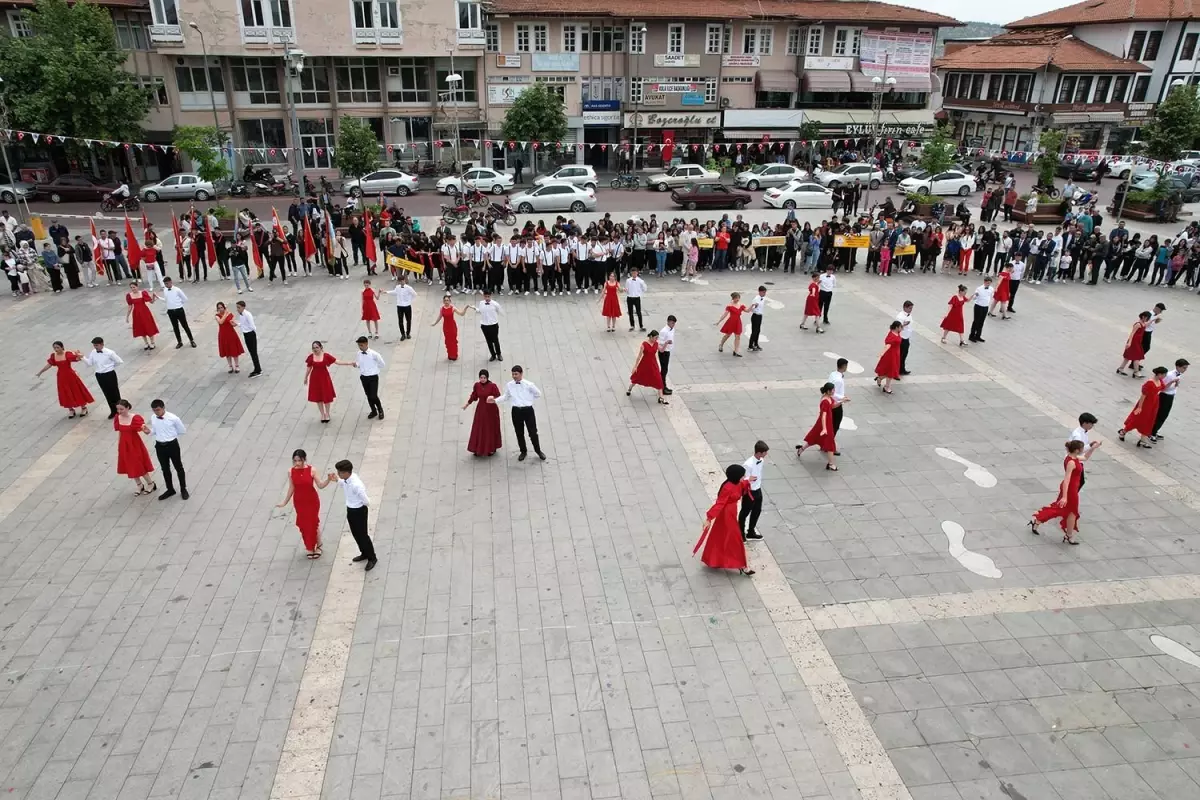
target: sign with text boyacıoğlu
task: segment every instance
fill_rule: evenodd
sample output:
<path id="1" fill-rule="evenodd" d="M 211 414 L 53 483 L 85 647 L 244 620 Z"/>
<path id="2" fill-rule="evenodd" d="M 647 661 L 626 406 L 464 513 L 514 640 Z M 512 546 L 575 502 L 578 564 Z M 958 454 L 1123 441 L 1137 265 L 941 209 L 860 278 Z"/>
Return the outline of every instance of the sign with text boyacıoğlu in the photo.
<path id="1" fill-rule="evenodd" d="M 626 112 L 625 117 L 625 127 L 658 128 L 716 128 L 721 126 L 721 112 Z"/>

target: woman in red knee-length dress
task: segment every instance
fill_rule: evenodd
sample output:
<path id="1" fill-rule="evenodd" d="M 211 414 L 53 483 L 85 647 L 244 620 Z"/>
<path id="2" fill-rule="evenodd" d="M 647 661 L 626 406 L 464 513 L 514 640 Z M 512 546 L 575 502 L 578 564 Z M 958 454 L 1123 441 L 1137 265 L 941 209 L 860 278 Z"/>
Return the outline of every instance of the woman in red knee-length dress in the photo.
<path id="1" fill-rule="evenodd" d="M 616 326 L 616 321 L 622 317 L 622 311 L 618 297 L 620 287 L 615 273 L 610 272 L 605 282 L 604 293 L 602 300 L 602 315 L 606 320 L 606 332 L 615 332 Z"/>
<path id="2" fill-rule="evenodd" d="M 454 361 L 458 360 L 458 329 L 455 315 L 464 316 L 466 312 L 466 307 L 459 309 L 453 306 L 451 296 L 447 293 L 443 298 L 443 304 L 431 325 L 432 327 L 440 323 L 443 328 L 444 342 L 448 360 Z"/>
<path id="3" fill-rule="evenodd" d="M 57 390 L 59 405 L 69 411 L 69 418 L 76 418 L 75 408 L 80 408 L 80 416 L 87 416 L 88 412 L 87 406 L 94 402 L 94 398 L 74 369 L 72 364 L 81 361 L 83 357 L 79 351 L 66 351 L 62 341 L 54 341 L 53 350 L 46 364 L 36 375 L 39 377 L 51 368 L 56 368 Z"/>
<path id="4" fill-rule="evenodd" d="M 486 400 L 490 397 L 499 397 L 501 393 L 497 385 L 490 381 L 489 370 L 479 370 L 479 380 L 474 384 L 472 392 L 463 407 L 464 411 L 473 403 L 477 402 L 467 447 L 468 451 L 477 456 L 492 456 L 502 445 L 500 411 L 498 406 Z"/>
<path id="5" fill-rule="evenodd" d="M 725 307 L 722 315 L 717 324 L 723 336 L 718 348 L 718 352 L 723 352 L 723 347 L 732 334 L 734 338 L 733 356 L 742 357 L 739 352 L 741 337 L 743 330 L 741 315 L 747 310 L 746 306 L 740 303 L 740 293 L 734 291 L 731 295 L 731 303 Z"/>
<path id="6" fill-rule="evenodd" d="M 827 459 L 826 470 L 837 471 L 835 459 L 837 452 L 833 419 L 833 409 L 841 404 L 834 399 L 835 384 L 828 382 L 821 387 L 821 396 L 818 419 L 804 438 L 805 445 L 796 445 L 796 454 L 798 458 L 804 451 L 812 446 L 816 446 L 826 454 Z"/>
<path id="7" fill-rule="evenodd" d="M 239 372 L 239 357 L 245 352 L 239 332 L 238 322 L 234 315 L 228 311 L 224 303 L 217 302 L 215 316 L 218 333 L 217 340 L 219 357 L 225 358 L 229 367 L 228 373 Z"/>
<path id="8" fill-rule="evenodd" d="M 366 326 L 368 338 L 379 339 L 379 325 L 380 315 L 376 301 L 378 294 L 371 286 L 371 281 L 367 279 L 363 281 L 364 288 L 362 294 L 362 319 Z"/>
<path id="9" fill-rule="evenodd" d="M 884 393 L 891 394 L 891 382 L 899 377 L 900 369 L 901 324 L 898 320 L 891 323 L 884 344 L 884 348 L 878 360 L 875 370 L 876 375 L 875 381 L 882 389 Z"/>
<path id="10" fill-rule="evenodd" d="M 656 390 L 658 394 L 658 404 L 669 405 L 664 396 L 664 383 L 659 362 L 657 358 L 659 331 L 651 330 L 645 341 L 640 344 L 630 378 L 630 384 L 626 394 L 630 396 L 635 385 L 648 387 Z"/>
<path id="11" fill-rule="evenodd" d="M 156 299 L 157 295 L 147 291 L 139 289 L 137 281 L 131 281 L 130 290 L 126 293 L 127 311 L 126 322 L 132 321 L 132 335 L 136 338 L 141 338 L 144 343 L 144 350 L 151 350 L 155 349 L 154 337 L 160 332 L 149 306 Z"/>
<path id="12" fill-rule="evenodd" d="M 989 312 L 989 316 L 996 316 L 997 307 L 999 308 L 1001 319 L 1008 319 L 1007 306 L 1011 299 L 1011 271 L 1007 265 L 999 273 L 999 280 L 994 292 L 993 299 Z"/>
<path id="13" fill-rule="evenodd" d="M 148 477 L 154 470 L 148 451 L 141 437 L 143 433 L 149 433 L 150 429 L 140 415 L 133 414 L 131 404 L 123 399 L 116 403 L 117 414 L 113 421 L 113 428 L 119 433 L 118 448 L 117 473 L 133 479 L 139 488 L 135 496 L 149 494 L 157 490 L 156 483 Z"/>
<path id="14" fill-rule="evenodd" d="M 1067 455 L 1064 461 L 1064 475 L 1056 500 L 1051 504 L 1042 508 L 1033 515 L 1029 523 L 1031 530 L 1035 535 L 1040 533 L 1039 528 L 1040 524 L 1056 518 L 1060 519 L 1060 526 L 1064 533 L 1064 542 L 1073 545 L 1079 544 L 1072 536 L 1078 531 L 1079 505 L 1079 488 L 1083 470 L 1083 462 L 1089 458 L 1094 450 L 1086 449 L 1083 442 L 1075 440 L 1066 443 Z"/>
<path id="15" fill-rule="evenodd" d="M 1153 430 L 1159 407 L 1159 394 L 1165 386 L 1165 377 L 1168 371 L 1165 367 L 1160 366 L 1153 369 L 1153 378 L 1145 382 L 1141 388 L 1141 396 L 1119 430 L 1118 437 L 1123 442 L 1128 431 L 1136 431 L 1140 434 L 1137 447 L 1152 448 L 1149 437 Z"/>
<path id="16" fill-rule="evenodd" d="M 319 533 L 320 517 L 320 502 L 318 490 L 326 487 L 330 480 L 317 477 L 311 466 L 307 464 L 307 454 L 303 449 L 296 449 L 292 457 L 292 467 L 289 471 L 286 497 L 276 508 L 282 508 L 292 501 L 296 515 L 296 525 L 302 536 L 308 559 L 314 560 L 323 555 Z"/>
<path id="17" fill-rule="evenodd" d="M 726 481 L 721 485 L 715 502 L 706 515 L 706 521 L 700 537 L 693 550 L 693 556 L 703 547 L 700 560 L 708 567 L 718 569 L 738 569 L 743 575 L 754 575 L 754 570 L 748 568 L 745 545 L 738 519 L 738 509 L 741 498 L 749 492 L 749 483 L 745 478 L 745 468 L 740 465 L 732 465 L 726 468 Z"/>
<path id="18" fill-rule="evenodd" d="M 1144 311 L 1139 314 L 1139 318 L 1134 324 L 1128 337 L 1123 354 L 1123 359 L 1115 374 L 1124 375 L 1128 374 L 1123 370 L 1127 363 L 1130 367 L 1134 378 L 1140 378 L 1142 374 L 1142 362 L 1145 357 L 1144 340 L 1144 331 L 1152 316 L 1151 312 Z"/>
<path id="19" fill-rule="evenodd" d="M 807 331 L 807 323 L 810 316 L 814 319 L 816 333 L 824 333 L 823 329 L 820 324 L 821 318 L 821 313 L 819 295 L 820 290 L 819 283 L 820 272 L 813 272 L 808 286 L 803 318 L 799 328 Z"/>
<path id="20" fill-rule="evenodd" d="M 948 302 L 949 309 L 940 326 L 943 332 L 941 343 L 945 343 L 948 334 L 952 332 L 959 334 L 959 347 L 966 347 L 967 345 L 963 337 L 965 327 L 964 322 L 964 306 L 968 301 L 966 285 L 959 284 L 957 295 L 951 297 Z"/>
<path id="21" fill-rule="evenodd" d="M 311 346 L 312 353 L 306 358 L 306 373 L 304 381 L 308 388 L 308 401 L 317 404 L 322 423 L 328 423 L 330 419 L 330 407 L 336 396 L 334 386 L 329 371 L 329 367 L 336 363 L 336 357 L 324 351 L 321 341 L 314 341 Z"/>

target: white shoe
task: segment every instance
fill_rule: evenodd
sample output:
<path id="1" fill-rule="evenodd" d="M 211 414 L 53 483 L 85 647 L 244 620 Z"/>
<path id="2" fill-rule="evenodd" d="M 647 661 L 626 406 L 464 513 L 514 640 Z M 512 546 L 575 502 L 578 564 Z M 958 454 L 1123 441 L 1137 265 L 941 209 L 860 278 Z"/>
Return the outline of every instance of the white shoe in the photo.
<path id="1" fill-rule="evenodd" d="M 243 290 L 239 288 L 237 291 L 237 294 L 243 294 Z"/>
<path id="2" fill-rule="evenodd" d="M 524 291 L 524 296 L 528 296 L 529 295 L 529 291 L 527 290 Z"/>
<path id="3" fill-rule="evenodd" d="M 577 288 L 575 292 L 577 295 L 581 293 L 582 290 Z"/>
<path id="4" fill-rule="evenodd" d="M 535 291 L 535 295 L 537 296 L 541 296 L 541 291 Z"/>
<path id="5" fill-rule="evenodd" d="M 252 293 L 254 292 L 254 290 L 253 288 L 248 286 L 246 290 Z"/>

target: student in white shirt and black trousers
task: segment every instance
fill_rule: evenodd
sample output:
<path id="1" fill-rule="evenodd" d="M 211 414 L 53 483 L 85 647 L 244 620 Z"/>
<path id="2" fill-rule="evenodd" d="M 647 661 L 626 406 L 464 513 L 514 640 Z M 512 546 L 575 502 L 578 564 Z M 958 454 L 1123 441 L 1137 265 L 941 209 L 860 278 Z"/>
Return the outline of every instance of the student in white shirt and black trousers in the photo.
<path id="1" fill-rule="evenodd" d="M 630 332 L 634 331 L 634 318 L 635 312 L 637 317 L 637 326 L 641 332 L 646 330 L 643 324 L 642 315 L 641 299 L 647 288 L 644 280 L 640 278 L 638 268 L 633 268 L 625 284 L 627 312 Z"/>
<path id="2" fill-rule="evenodd" d="M 359 351 L 356 355 L 356 360 L 352 362 L 335 362 L 343 366 L 356 366 L 360 373 L 360 380 L 367 398 L 370 409 L 368 419 L 384 419 L 384 410 L 378 396 L 379 378 L 381 370 L 386 365 L 380 354 L 369 347 L 369 339 L 365 336 L 361 336 L 356 339 Z"/>
<path id="3" fill-rule="evenodd" d="M 991 277 L 985 277 L 982 285 L 976 289 L 972 297 L 974 314 L 969 337 L 969 341 L 983 344 L 982 331 L 987 315 L 994 296 Z"/>
<path id="4" fill-rule="evenodd" d="M 377 558 L 368 530 L 369 524 L 369 497 L 364 483 L 353 471 L 353 464 L 348 460 L 340 460 L 335 465 L 336 475 L 332 472 L 326 477 L 330 480 L 336 479 L 343 490 L 347 511 L 347 521 L 356 544 L 359 548 L 360 554 L 351 560 L 355 563 L 366 562 L 365 570 L 370 571 L 376 566 Z"/>
<path id="5" fill-rule="evenodd" d="M 663 395 L 672 395 L 673 391 L 667 386 L 667 377 L 675 340 L 675 327 L 677 320 L 676 315 L 668 315 L 666 326 L 660 330 L 658 342 L 658 358 L 663 381 Z"/>
<path id="6" fill-rule="evenodd" d="M 110 408 L 109 420 L 113 419 L 117 414 L 116 405 L 121 398 L 116 369 L 123 361 L 114 351 L 104 346 L 104 340 L 100 337 L 92 338 L 93 349 L 83 358 L 84 362 L 93 368 L 97 382 Z"/>
<path id="7" fill-rule="evenodd" d="M 183 500 L 189 499 L 189 493 L 186 484 L 186 476 L 181 460 L 179 437 L 187 431 L 179 416 L 166 411 L 164 400 L 154 399 L 151 403 L 152 415 L 150 422 L 150 428 L 155 440 L 155 451 L 165 480 L 166 490 L 158 499 L 165 500 L 177 495 L 173 484 L 172 465 L 179 477 L 180 495 Z"/>
<path id="8" fill-rule="evenodd" d="M 900 375 L 905 376 L 911 374 L 907 369 L 907 358 L 911 342 L 912 330 L 912 312 L 915 305 L 910 301 L 904 301 L 901 311 L 895 319 L 901 323 L 900 364 Z"/>
<path id="9" fill-rule="evenodd" d="M 480 326 L 489 350 L 489 361 L 503 361 L 499 339 L 499 330 L 498 317 L 501 311 L 500 304 L 492 300 L 492 294 L 490 290 L 484 290 L 483 299 L 473 308 L 479 314 Z"/>
<path id="10" fill-rule="evenodd" d="M 237 317 L 239 328 L 244 338 L 246 349 L 252 359 L 253 369 L 248 377 L 253 378 L 261 375 L 261 368 L 258 355 L 256 326 L 253 316 L 248 310 L 244 301 L 238 301 L 236 305 Z"/>
<path id="11" fill-rule="evenodd" d="M 754 445 L 754 456 L 746 460 L 743 465 L 746 471 L 746 477 L 750 482 L 750 492 L 742 498 L 741 507 L 738 520 L 744 540 L 760 540 L 764 537 L 755 530 L 761 514 L 763 503 L 762 481 L 764 462 L 770 447 L 763 441 L 759 440 Z"/>
<path id="12" fill-rule="evenodd" d="M 512 401 L 512 419 L 519 446 L 519 462 L 527 458 L 526 430 L 535 453 L 543 462 L 546 458 L 540 447 L 535 413 L 533 406 L 534 401 L 542 396 L 540 390 L 533 383 L 523 379 L 523 367 L 515 364 L 511 371 L 512 377 L 499 397 L 488 397 L 486 402 L 494 404 L 506 401 Z"/>
<path id="13" fill-rule="evenodd" d="M 761 351 L 759 341 L 765 308 L 767 290 L 766 286 L 759 285 L 756 295 L 751 302 L 749 308 L 750 312 L 751 330 L 748 347 L 749 351 Z"/>
<path id="14" fill-rule="evenodd" d="M 180 332 L 181 328 L 187 334 L 191 347 L 196 348 L 196 344 L 188 323 L 184 307 L 188 299 L 181 289 L 174 286 L 171 277 L 165 277 L 163 280 L 165 287 L 163 294 L 167 304 L 167 313 L 172 325 L 173 331 L 177 341 L 176 350 L 183 347 L 182 338 Z"/>

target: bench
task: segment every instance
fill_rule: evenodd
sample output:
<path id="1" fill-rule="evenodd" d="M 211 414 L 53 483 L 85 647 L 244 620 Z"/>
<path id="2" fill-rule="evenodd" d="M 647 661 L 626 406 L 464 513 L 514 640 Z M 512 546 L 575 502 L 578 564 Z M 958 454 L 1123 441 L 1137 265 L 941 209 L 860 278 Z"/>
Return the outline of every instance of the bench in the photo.
<path id="1" fill-rule="evenodd" d="M 1031 215 L 1023 210 L 1014 210 L 1011 215 L 1013 220 L 1024 224 L 1043 225 L 1054 225 L 1061 224 L 1064 216 L 1059 212 L 1057 206 L 1054 206 L 1049 208 L 1041 207 Z"/>

